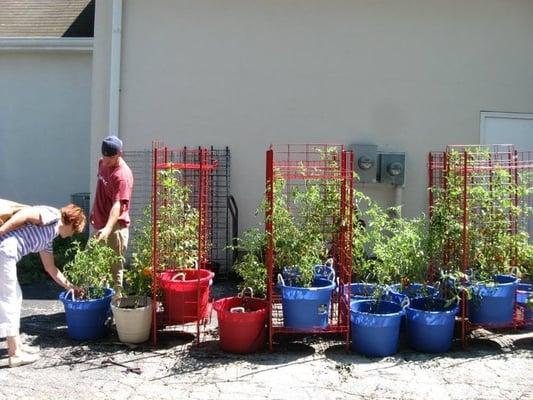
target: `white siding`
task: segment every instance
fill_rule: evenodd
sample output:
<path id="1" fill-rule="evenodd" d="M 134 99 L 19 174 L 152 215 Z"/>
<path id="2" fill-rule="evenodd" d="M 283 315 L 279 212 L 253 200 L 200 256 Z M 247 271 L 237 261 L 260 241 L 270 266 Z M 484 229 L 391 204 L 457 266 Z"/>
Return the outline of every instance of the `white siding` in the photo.
<path id="1" fill-rule="evenodd" d="M 91 76 L 92 62 L 91 53 L 45 52 L 12 52 L 4 50 L 0 52 L 0 197 L 7 198 L 30 204 L 42 204 L 61 206 L 69 202 L 71 193 L 89 191 L 89 160 Z"/>
<path id="2" fill-rule="evenodd" d="M 427 153 L 451 143 L 479 143 L 479 110 L 533 112 L 533 2 L 526 0 L 348 0 L 200 0 L 196 1 L 176 0 L 152 2 L 130 0 L 124 4 L 120 130 L 128 150 L 148 148 L 152 138 L 162 139 L 170 145 L 229 145 L 232 152 L 232 182 L 244 224 L 249 225 L 264 188 L 264 153 L 270 142 L 352 142 L 375 143 L 383 150 L 407 152 L 406 186 L 403 197 L 406 216 L 427 210 Z M 99 91 L 93 102 L 93 135 L 91 161 L 94 169 L 107 124 L 105 84 L 108 80 L 106 50 L 110 36 L 110 6 L 99 0 L 97 7 L 94 71 L 99 71 Z M 391 188 L 366 189 L 389 205 L 394 200 Z"/>

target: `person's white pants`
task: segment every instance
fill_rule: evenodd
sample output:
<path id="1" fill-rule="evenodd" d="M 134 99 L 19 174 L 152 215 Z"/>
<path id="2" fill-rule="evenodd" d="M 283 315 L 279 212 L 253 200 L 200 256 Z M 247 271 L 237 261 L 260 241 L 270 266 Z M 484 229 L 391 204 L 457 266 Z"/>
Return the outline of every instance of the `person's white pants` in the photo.
<path id="1" fill-rule="evenodd" d="M 20 286 L 17 279 L 17 243 L 15 238 L 9 237 L 0 242 L 0 337 L 15 336 L 19 334 L 21 308 L 22 302 L 22 294 Z"/>

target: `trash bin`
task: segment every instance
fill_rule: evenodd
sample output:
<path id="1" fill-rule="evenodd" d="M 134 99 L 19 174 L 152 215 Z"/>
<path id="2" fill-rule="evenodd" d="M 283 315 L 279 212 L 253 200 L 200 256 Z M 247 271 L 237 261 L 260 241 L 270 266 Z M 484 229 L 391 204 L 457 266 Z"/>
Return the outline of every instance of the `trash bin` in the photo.
<path id="1" fill-rule="evenodd" d="M 89 232 L 89 221 L 88 221 L 90 210 L 90 193 L 86 192 L 80 192 L 71 194 L 71 203 L 72 203 L 82 208 L 87 219 L 86 225 L 82 234 L 88 238 Z"/>

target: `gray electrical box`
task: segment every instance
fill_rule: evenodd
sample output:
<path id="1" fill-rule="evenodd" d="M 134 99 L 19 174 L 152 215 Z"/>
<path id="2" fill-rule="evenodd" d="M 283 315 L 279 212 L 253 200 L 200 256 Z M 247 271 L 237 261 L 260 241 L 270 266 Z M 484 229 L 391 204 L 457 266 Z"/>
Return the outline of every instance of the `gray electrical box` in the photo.
<path id="1" fill-rule="evenodd" d="M 379 153 L 379 172 L 378 174 L 380 183 L 402 186 L 404 184 L 405 176 L 405 153 Z"/>
<path id="2" fill-rule="evenodd" d="M 358 175 L 360 183 L 377 183 L 378 160 L 377 145 L 365 144 L 352 144 L 351 148 L 354 154 L 354 170 Z"/>

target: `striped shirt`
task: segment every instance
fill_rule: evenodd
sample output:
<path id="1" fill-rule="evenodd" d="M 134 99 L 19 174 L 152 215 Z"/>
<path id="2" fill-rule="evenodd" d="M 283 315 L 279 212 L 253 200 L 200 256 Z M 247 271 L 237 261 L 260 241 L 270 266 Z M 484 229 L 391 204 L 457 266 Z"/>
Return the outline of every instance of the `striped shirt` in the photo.
<path id="1" fill-rule="evenodd" d="M 44 250 L 49 253 L 53 253 L 53 240 L 59 233 L 58 229 L 61 216 L 60 210 L 52 207 L 44 206 L 34 206 L 33 208 L 38 210 L 43 225 L 37 225 L 28 223 L 0 237 L 0 243 L 5 239 L 9 237 L 14 237 L 17 242 L 17 260 L 19 260 L 24 256 L 31 253 L 36 253 Z"/>

